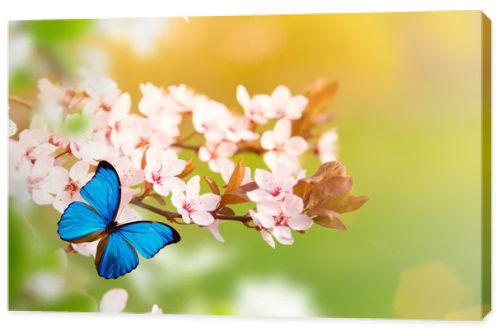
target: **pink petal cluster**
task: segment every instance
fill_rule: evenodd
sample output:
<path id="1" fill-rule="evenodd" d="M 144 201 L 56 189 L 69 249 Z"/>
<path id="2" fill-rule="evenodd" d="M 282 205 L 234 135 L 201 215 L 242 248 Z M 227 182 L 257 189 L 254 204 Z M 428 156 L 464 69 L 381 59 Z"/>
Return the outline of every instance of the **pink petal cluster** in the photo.
<path id="1" fill-rule="evenodd" d="M 171 199 L 172 203 L 176 208 L 178 213 L 181 214 L 183 221 L 187 224 L 193 222 L 196 224 L 203 226 L 208 226 L 214 223 L 215 220 L 211 212 L 215 210 L 220 200 L 220 196 L 212 193 L 208 193 L 200 195 L 200 177 L 197 175 L 191 178 L 187 183 L 185 187 L 185 191 L 173 191 Z"/>
<path id="2" fill-rule="evenodd" d="M 287 119 L 282 119 L 275 123 L 275 129 L 264 132 L 261 138 L 261 146 L 268 151 L 264 155 L 264 160 L 270 168 L 275 168 L 279 165 L 286 165 L 293 170 L 296 171 L 300 170 L 300 164 L 299 157 L 307 150 L 308 145 L 304 138 L 299 136 L 292 136 L 291 131 L 291 121 Z"/>
<path id="3" fill-rule="evenodd" d="M 284 165 L 280 165 L 271 172 L 266 171 L 258 168 L 255 173 L 255 181 L 258 185 L 258 189 L 248 192 L 247 195 L 251 201 L 256 202 L 256 210 L 250 210 L 250 215 L 258 227 L 264 240 L 272 247 L 275 247 L 274 238 L 280 243 L 286 245 L 291 245 L 294 241 L 292 234 L 292 230 L 299 231 L 304 231 L 308 229 L 312 226 L 313 222 L 311 218 L 303 213 L 304 209 L 303 199 L 293 194 L 293 188 L 297 183 L 299 179 L 305 177 L 301 171 L 296 177 L 290 168 Z"/>

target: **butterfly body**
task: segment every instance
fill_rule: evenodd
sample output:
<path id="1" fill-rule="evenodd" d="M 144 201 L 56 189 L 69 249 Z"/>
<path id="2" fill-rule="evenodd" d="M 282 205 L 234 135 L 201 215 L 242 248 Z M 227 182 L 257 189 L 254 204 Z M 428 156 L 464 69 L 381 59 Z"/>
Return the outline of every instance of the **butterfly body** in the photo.
<path id="1" fill-rule="evenodd" d="M 148 259 L 153 257 L 165 246 L 180 241 L 180 236 L 177 231 L 168 225 L 159 222 L 149 221 L 139 221 L 123 224 L 118 224 L 117 217 L 121 199 L 121 187 L 118 175 L 112 165 L 105 161 L 101 161 L 92 179 L 81 189 L 80 194 L 87 203 L 79 201 L 72 202 L 63 213 L 58 223 L 58 233 L 61 239 L 73 243 L 99 241 L 95 258 L 95 265 L 99 275 L 107 279 L 120 277 L 135 269 L 139 263 L 137 253 Z"/>

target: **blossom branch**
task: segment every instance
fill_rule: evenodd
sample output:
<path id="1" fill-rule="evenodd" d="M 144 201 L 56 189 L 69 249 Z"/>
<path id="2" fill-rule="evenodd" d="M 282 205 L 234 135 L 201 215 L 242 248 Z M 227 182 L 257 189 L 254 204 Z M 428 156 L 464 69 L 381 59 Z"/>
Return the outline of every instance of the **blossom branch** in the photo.
<path id="1" fill-rule="evenodd" d="M 133 198 L 130 203 L 164 217 L 170 221 L 180 224 L 184 224 L 175 220 L 182 218 L 182 215 L 178 213 L 165 210 L 156 207 L 151 205 L 144 202 L 138 198 Z M 246 215 L 242 216 L 236 215 L 228 215 L 216 213 L 212 213 L 214 219 L 229 221 L 235 221 L 240 222 L 248 228 L 257 229 L 257 227 L 249 224 L 252 220 L 251 216 Z"/>

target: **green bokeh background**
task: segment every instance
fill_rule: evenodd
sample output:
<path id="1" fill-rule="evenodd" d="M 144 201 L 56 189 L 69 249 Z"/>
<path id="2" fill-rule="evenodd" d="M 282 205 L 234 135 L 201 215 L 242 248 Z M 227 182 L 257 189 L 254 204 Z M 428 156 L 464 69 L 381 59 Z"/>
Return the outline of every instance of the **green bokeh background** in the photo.
<path id="1" fill-rule="evenodd" d="M 11 200 L 9 214 L 9 308 L 16 310 L 97 311 L 100 298 L 110 288 L 123 287 L 130 293 L 126 311 L 144 313 L 156 302 L 167 313 L 238 314 L 233 302 L 240 282 L 247 279 L 281 278 L 305 289 L 312 299 L 314 315 L 327 317 L 480 318 L 483 310 L 481 264 L 481 15 L 477 12 L 430 12 L 397 14 L 357 14 L 192 18 L 187 22 L 180 18 L 166 19 L 166 28 L 150 57 L 136 55 L 127 43 L 100 36 L 94 29 L 96 21 L 50 21 L 16 23 L 15 29 L 22 29 L 34 39 L 37 62 L 55 59 L 56 66 L 33 70 L 29 66 L 10 73 L 10 93 L 34 99 L 37 77 L 46 76 L 56 80 L 72 76 L 80 65 L 78 50 L 82 43 L 103 49 L 109 54 L 110 75 L 124 91 L 129 91 L 136 105 L 140 99 L 139 84 L 149 81 L 162 86 L 184 83 L 209 96 L 236 108 L 235 88 L 241 82 L 253 93 L 270 93 L 277 84 L 286 84 L 296 94 L 318 77 L 339 81 L 340 89 L 328 110 L 336 117 L 323 128 L 336 127 L 339 133 L 340 159 L 353 177 L 355 193 L 368 196 L 370 200 L 361 210 L 343 216 L 349 231 L 330 230 L 317 226 L 297 237 L 294 246 L 267 247 L 258 234 L 232 222 L 223 223 L 220 229 L 227 242 L 218 244 L 209 233 L 192 225 L 179 227 L 183 240 L 171 250 L 167 248 L 152 260 L 142 261 L 138 269 L 123 278 L 107 281 L 97 276 L 91 258 L 64 253 L 65 246 L 56 233 L 57 212 L 50 207 L 31 206 L 22 209 Z M 58 296 L 44 298 L 32 292 L 32 279 L 40 273 L 48 273 L 61 279 L 63 290 Z M 190 258 L 207 254 L 206 269 L 184 267 Z M 10 116 L 20 124 L 27 120 L 26 111 L 12 107 Z M 314 156 L 306 156 L 304 165 L 310 173 L 320 164 Z M 264 166 L 261 160 L 251 156 L 242 156 L 250 167 Z M 199 166 L 199 174 L 210 174 L 206 168 Z"/>

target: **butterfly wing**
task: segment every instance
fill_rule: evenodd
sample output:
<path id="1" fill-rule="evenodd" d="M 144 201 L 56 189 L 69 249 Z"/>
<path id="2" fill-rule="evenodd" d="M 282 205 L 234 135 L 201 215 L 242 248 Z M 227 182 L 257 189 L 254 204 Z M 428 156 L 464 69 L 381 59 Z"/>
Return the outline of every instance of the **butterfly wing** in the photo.
<path id="1" fill-rule="evenodd" d="M 114 222 L 119 208 L 121 197 L 121 186 L 118 174 L 112 165 L 106 161 L 100 161 L 95 174 L 89 182 L 85 186 L 81 188 L 80 194 L 102 217 L 108 224 Z"/>
<path id="2" fill-rule="evenodd" d="M 115 279 L 130 272 L 138 266 L 139 260 L 136 252 L 132 246 L 120 235 L 115 233 L 111 233 L 100 240 L 97 249 L 95 261 L 96 268 L 99 275 L 107 279 Z"/>
<path id="3" fill-rule="evenodd" d="M 65 241 L 77 243 L 80 242 L 87 242 L 97 240 L 105 229 L 108 223 L 91 207 L 86 203 L 75 201 L 70 204 L 63 213 L 58 223 L 58 233 L 61 239 Z"/>
<path id="4" fill-rule="evenodd" d="M 159 252 L 164 247 L 170 244 L 180 242 L 180 236 L 176 230 L 168 225 L 159 222 L 145 221 L 137 221 L 118 226 L 114 233 L 121 236 L 141 254 L 141 256 L 147 259 L 151 258 Z"/>

